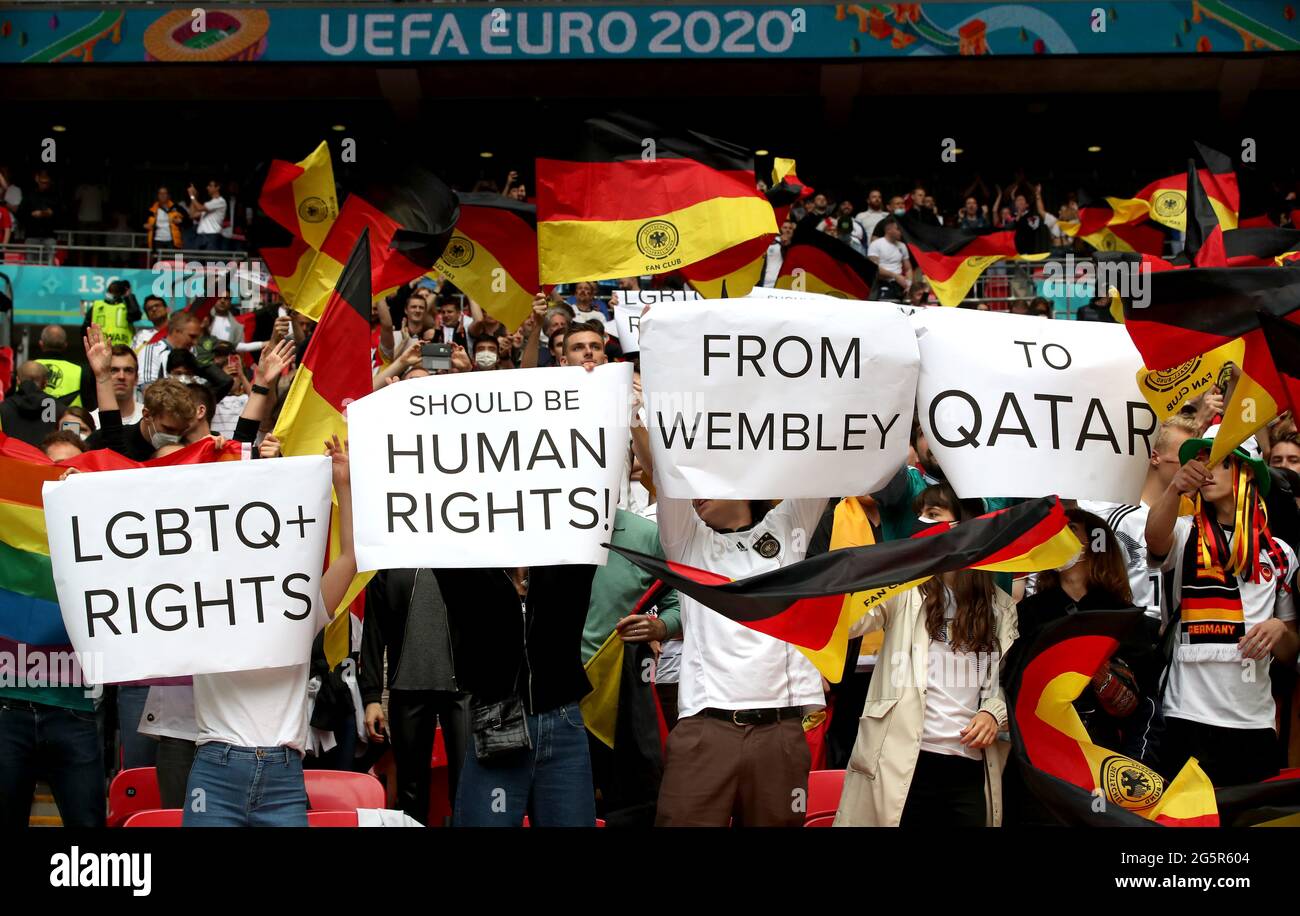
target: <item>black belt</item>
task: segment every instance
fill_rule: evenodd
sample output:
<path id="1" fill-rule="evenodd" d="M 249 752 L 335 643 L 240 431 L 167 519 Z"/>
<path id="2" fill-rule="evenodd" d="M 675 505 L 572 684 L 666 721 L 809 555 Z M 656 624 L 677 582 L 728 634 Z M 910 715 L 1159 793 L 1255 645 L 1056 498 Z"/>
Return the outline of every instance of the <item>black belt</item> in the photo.
<path id="1" fill-rule="evenodd" d="M 785 719 L 803 719 L 803 706 L 790 706 L 788 707 L 733 710 L 714 708 L 706 708 L 700 711 L 701 715 L 729 722 L 738 726 L 761 725 L 772 724 Z"/>

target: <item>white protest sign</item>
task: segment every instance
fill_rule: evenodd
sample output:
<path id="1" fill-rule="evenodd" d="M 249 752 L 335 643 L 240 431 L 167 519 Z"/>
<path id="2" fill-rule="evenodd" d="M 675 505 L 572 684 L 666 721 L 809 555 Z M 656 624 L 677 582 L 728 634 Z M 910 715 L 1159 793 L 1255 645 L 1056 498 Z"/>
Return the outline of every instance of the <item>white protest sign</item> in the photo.
<path id="1" fill-rule="evenodd" d="M 643 318 L 642 378 L 648 427 L 662 494 L 669 497 L 760 499 L 839 496 L 871 492 L 883 485 L 906 460 L 918 369 L 915 336 L 907 319 L 894 310 L 848 305 L 840 300 L 801 300 L 795 309 L 789 300 L 743 298 L 657 304 Z"/>
<path id="2" fill-rule="evenodd" d="M 922 362 L 918 394 L 918 415 L 933 455 L 960 498 L 1058 496 L 1135 503 L 1139 500 L 1157 420 L 1134 383 L 1142 361 L 1122 325 L 1057 320 L 947 308 L 923 310 L 914 316 Z"/>
<path id="3" fill-rule="evenodd" d="M 578 367 L 464 373 L 415 379 L 386 387 L 348 406 L 355 540 L 359 569 L 605 564 L 611 523 L 629 446 L 628 422 L 632 375 L 631 363 L 603 365 L 590 372 Z"/>
<path id="4" fill-rule="evenodd" d="M 330 459 L 320 456 L 72 474 L 64 481 L 44 484 L 44 506 L 54 577 L 65 626 L 75 648 L 101 658 L 104 683 L 304 664 L 309 660 L 312 641 L 324 617 L 319 588 L 330 524 Z"/>
<path id="5" fill-rule="evenodd" d="M 646 306 L 664 302 L 686 302 L 700 300 L 704 297 L 692 289 L 679 290 L 620 290 L 615 294 L 618 298 L 614 308 L 614 315 L 619 343 L 624 353 L 639 352 L 639 325 L 642 312 Z"/>
<path id="6" fill-rule="evenodd" d="M 864 304 L 891 307 L 903 314 L 910 316 L 921 309 L 908 304 L 878 300 L 852 300 L 820 293 L 775 287 L 771 288 L 755 286 L 749 295 L 751 298 L 774 299 L 788 300 L 793 299 L 806 299 L 821 300 L 853 305 Z"/>

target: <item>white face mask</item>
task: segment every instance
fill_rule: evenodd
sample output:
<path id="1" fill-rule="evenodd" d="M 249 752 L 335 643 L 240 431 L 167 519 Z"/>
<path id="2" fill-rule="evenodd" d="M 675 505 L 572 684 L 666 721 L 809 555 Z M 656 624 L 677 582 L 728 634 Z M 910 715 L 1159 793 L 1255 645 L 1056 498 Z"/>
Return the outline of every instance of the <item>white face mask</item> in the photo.
<path id="1" fill-rule="evenodd" d="M 895 216 L 900 217 L 904 216 L 906 211 L 902 208 L 894 209 L 893 213 Z"/>
<path id="2" fill-rule="evenodd" d="M 475 360 L 478 366 L 483 369 L 490 369 L 494 367 L 498 360 L 498 353 L 491 351 L 481 351 L 475 354 Z"/>
<path id="3" fill-rule="evenodd" d="M 149 436 L 149 443 L 153 448 L 154 452 L 165 446 L 173 446 L 182 440 L 180 436 L 174 433 L 161 433 L 153 423 L 149 420 L 149 429 L 153 429 L 153 434 Z"/>

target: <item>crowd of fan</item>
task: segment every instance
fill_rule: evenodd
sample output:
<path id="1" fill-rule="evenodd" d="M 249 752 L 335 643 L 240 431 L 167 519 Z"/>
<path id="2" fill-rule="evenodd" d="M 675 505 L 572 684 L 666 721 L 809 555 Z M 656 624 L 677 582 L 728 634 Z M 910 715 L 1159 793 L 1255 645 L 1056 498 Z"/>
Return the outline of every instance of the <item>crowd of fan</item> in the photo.
<path id="1" fill-rule="evenodd" d="M 123 767 L 156 766 L 164 806 L 185 809 L 186 824 L 305 824 L 302 766 L 365 770 L 392 747 L 398 807 L 423 823 L 433 806 L 429 778 L 435 728 L 441 728 L 449 762 L 448 808 L 456 825 L 576 825 L 792 825 L 804 822 L 809 769 L 846 769 L 837 823 L 924 826 L 1030 824 L 1051 821 L 1007 759 L 1006 659 L 1037 629 L 1078 610 L 1142 607 L 1149 621 L 1148 642 L 1105 664 L 1075 704 L 1094 739 L 1172 776 L 1193 756 L 1218 785 L 1264 779 L 1286 764 L 1277 711 L 1287 709 L 1298 647 L 1294 603 L 1300 447 L 1292 420 L 1281 418 L 1215 468 L 1203 464 L 1223 395 L 1215 392 L 1164 423 L 1156 436 L 1139 506 L 1079 502 L 1068 518 L 1085 549 L 1073 563 L 1020 581 L 975 570 L 946 574 L 884 603 L 856 622 L 845 676 L 832 686 L 795 647 L 733 623 L 685 596 L 662 596 L 654 609 L 639 606 L 654 581 L 617 555 L 604 567 L 382 570 L 368 586 L 365 623 L 353 637 L 354 668 L 326 666 L 319 635 L 311 662 L 292 669 L 195 676 L 193 686 L 119 687 L 101 704 L 77 690 L 0 688 L 0 823 L 25 823 L 36 777 L 48 779 L 66 824 L 103 824 L 105 763 L 100 726 L 116 720 Z M 246 443 L 249 458 L 276 458 L 275 419 L 316 327 L 273 296 L 243 321 L 225 297 L 177 311 L 118 282 L 76 345 L 62 326 L 44 328 L 38 357 L 18 366 L 16 389 L 0 405 L 0 427 L 59 461 L 98 447 L 145 462 L 210 436 Z M 957 499 L 916 423 L 909 462 L 877 493 L 778 501 L 657 499 L 647 432 L 632 430 L 613 543 L 739 579 L 828 551 L 841 511 L 860 517 L 865 544 L 903 538 L 938 520 L 958 523 L 1011 501 Z M 375 389 L 425 376 L 548 366 L 594 368 L 624 355 L 610 305 L 640 280 L 575 284 L 570 300 L 539 294 L 521 327 L 514 331 L 445 283 L 420 278 L 375 306 L 371 324 Z M 909 207 L 873 192 L 862 214 L 817 195 L 798 209 L 877 260 L 889 295 L 907 296 L 911 273 L 876 247 L 895 243 L 898 220 L 940 218 L 919 187 Z M 615 629 L 632 650 L 613 750 L 586 734 L 579 704 L 591 688 L 583 665 Z M 1184 588 L 1203 587 L 1204 554 L 1223 569 L 1244 610 L 1229 639 L 1203 641 L 1178 613 Z M 350 517 L 341 517 L 343 551 L 322 582 L 323 603 L 334 607 L 351 577 Z M 1009 212 L 968 208 L 958 220 L 1002 222 L 1044 209 L 1015 192 Z M 483 721 L 523 738 L 501 755 L 484 754 Z M 340 508 L 350 503 L 347 451 L 329 444 Z M 899 659 L 930 658 L 924 672 L 899 670 Z M 672 729 L 661 753 L 656 708 Z M 1268 514 L 1238 511 L 1241 501 L 1266 503 Z M 185 805 L 197 787 L 204 790 L 205 810 Z M 641 680 L 642 660 L 652 660 L 653 681 Z M 1179 506 L 1196 495 L 1191 516 Z"/>

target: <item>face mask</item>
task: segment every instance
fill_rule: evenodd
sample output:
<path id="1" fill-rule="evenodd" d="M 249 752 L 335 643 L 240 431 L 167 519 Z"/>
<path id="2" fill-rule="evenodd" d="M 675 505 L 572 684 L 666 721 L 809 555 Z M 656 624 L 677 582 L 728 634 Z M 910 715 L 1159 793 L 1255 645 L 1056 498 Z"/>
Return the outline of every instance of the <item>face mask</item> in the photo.
<path id="1" fill-rule="evenodd" d="M 492 351 L 480 351 L 475 356 L 475 360 L 478 366 L 483 369 L 490 369 L 494 367 L 498 360 L 498 354 Z"/>
<path id="2" fill-rule="evenodd" d="M 893 210 L 893 215 L 898 216 L 896 217 L 901 217 L 905 215 L 905 210 L 901 208 Z"/>
<path id="3" fill-rule="evenodd" d="M 168 445 L 177 444 L 181 441 L 181 436 L 177 434 L 166 433 L 158 431 L 151 422 L 151 427 L 155 430 L 150 437 L 151 444 L 156 451 Z"/>

